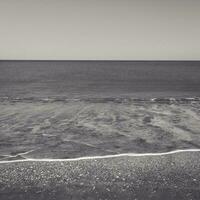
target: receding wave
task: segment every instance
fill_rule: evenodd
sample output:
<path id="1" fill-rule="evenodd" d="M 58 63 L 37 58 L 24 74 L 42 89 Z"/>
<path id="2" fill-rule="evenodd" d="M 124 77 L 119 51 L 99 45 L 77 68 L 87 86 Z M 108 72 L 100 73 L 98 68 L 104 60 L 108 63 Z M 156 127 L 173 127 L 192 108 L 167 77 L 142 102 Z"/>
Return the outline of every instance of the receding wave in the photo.
<path id="1" fill-rule="evenodd" d="M 108 102 L 119 103 L 143 102 L 160 103 L 196 103 L 200 102 L 200 97 L 186 97 L 176 98 L 172 97 L 162 98 L 141 98 L 123 97 L 119 97 L 121 98 L 115 97 L 104 97 L 106 98 L 100 97 L 101 98 L 96 97 L 92 97 L 86 98 L 88 97 L 77 98 L 57 97 L 47 97 L 43 98 L 31 97 L 20 98 L 16 97 L 0 97 L 0 102 L 31 102 L 29 103 L 36 102 L 50 103 L 55 102 L 79 102 L 77 101 L 96 103 L 104 103 Z"/>
<path id="2" fill-rule="evenodd" d="M 45 98 L 13 98 L 1 97 L 0 109 L 1 113 L 0 118 L 0 160 L 4 161 L 9 160 L 17 160 L 34 158 L 37 159 L 43 158 L 50 159 L 63 159 L 94 156 L 114 155 L 128 153 L 154 153 L 167 152 L 179 149 L 200 149 L 200 101 L 199 97 L 185 98 L 158 98 L 152 99 L 118 98 L 84 98 L 70 99 L 57 97 Z"/>

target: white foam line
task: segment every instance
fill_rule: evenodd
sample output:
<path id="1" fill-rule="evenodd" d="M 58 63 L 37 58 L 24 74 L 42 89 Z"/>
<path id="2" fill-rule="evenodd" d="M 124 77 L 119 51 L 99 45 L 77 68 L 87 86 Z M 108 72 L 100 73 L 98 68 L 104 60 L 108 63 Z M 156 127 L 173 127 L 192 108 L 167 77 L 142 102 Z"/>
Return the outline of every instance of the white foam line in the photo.
<path id="1" fill-rule="evenodd" d="M 19 160 L 1 161 L 0 160 L 0 164 L 9 163 L 27 162 L 56 162 L 73 161 L 87 160 L 98 159 L 110 158 L 123 157 L 137 157 L 154 156 L 161 156 L 173 154 L 188 152 L 200 152 L 200 149 L 186 149 L 182 150 L 176 150 L 167 152 L 157 153 L 128 153 L 112 155 L 97 156 L 85 157 L 74 158 L 66 159 L 42 159 L 44 158 L 39 159 L 29 158 L 30 159 Z"/>
<path id="2" fill-rule="evenodd" d="M 0 160 L 1 161 L 2 161 L 8 158 L 15 158 L 15 157 L 28 154 L 36 150 L 37 149 L 33 150 L 30 150 L 26 152 L 15 154 L 17 155 L 1 155 L 6 157 L 1 159 Z"/>

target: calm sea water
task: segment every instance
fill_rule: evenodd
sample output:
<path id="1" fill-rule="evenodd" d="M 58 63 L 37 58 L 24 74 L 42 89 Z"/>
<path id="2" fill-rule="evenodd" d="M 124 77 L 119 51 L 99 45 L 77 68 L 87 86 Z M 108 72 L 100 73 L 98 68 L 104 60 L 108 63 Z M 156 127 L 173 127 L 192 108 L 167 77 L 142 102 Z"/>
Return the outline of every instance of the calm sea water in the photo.
<path id="1" fill-rule="evenodd" d="M 200 62 L 133 62 L 89 61 L 67 61 L 69 62 L 47 61 L 33 61 L 0 61 L 0 97 L 44 97 L 65 97 L 69 98 L 80 97 L 115 97 L 126 96 L 141 97 L 182 96 L 200 96 Z"/>

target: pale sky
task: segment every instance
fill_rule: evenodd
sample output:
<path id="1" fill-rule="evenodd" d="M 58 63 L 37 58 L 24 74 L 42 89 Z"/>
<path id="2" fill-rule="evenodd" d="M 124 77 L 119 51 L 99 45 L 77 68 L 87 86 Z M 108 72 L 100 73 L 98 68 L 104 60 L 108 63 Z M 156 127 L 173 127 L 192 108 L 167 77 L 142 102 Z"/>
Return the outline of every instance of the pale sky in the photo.
<path id="1" fill-rule="evenodd" d="M 0 59 L 54 59 L 75 60 L 79 59 L 128 60 L 183 60 L 200 60 L 200 0 L 113 0 L 14 0 L 0 0 Z"/>

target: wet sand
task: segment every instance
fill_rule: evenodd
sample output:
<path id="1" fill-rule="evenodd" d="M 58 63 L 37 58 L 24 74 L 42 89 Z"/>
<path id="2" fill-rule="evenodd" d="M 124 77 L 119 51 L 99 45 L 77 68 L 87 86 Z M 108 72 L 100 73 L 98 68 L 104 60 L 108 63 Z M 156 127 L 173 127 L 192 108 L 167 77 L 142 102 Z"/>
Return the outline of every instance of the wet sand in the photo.
<path id="1" fill-rule="evenodd" d="M 86 199 L 119 200 L 123 199 L 152 200 L 200 200 L 200 152 L 180 152 L 175 154 L 147 156 L 125 156 L 109 158 L 99 158 L 81 160 L 61 161 L 33 161 L 2 163 L 0 165 L 0 199 L 3 200 L 37 200 L 50 200 Z"/>

